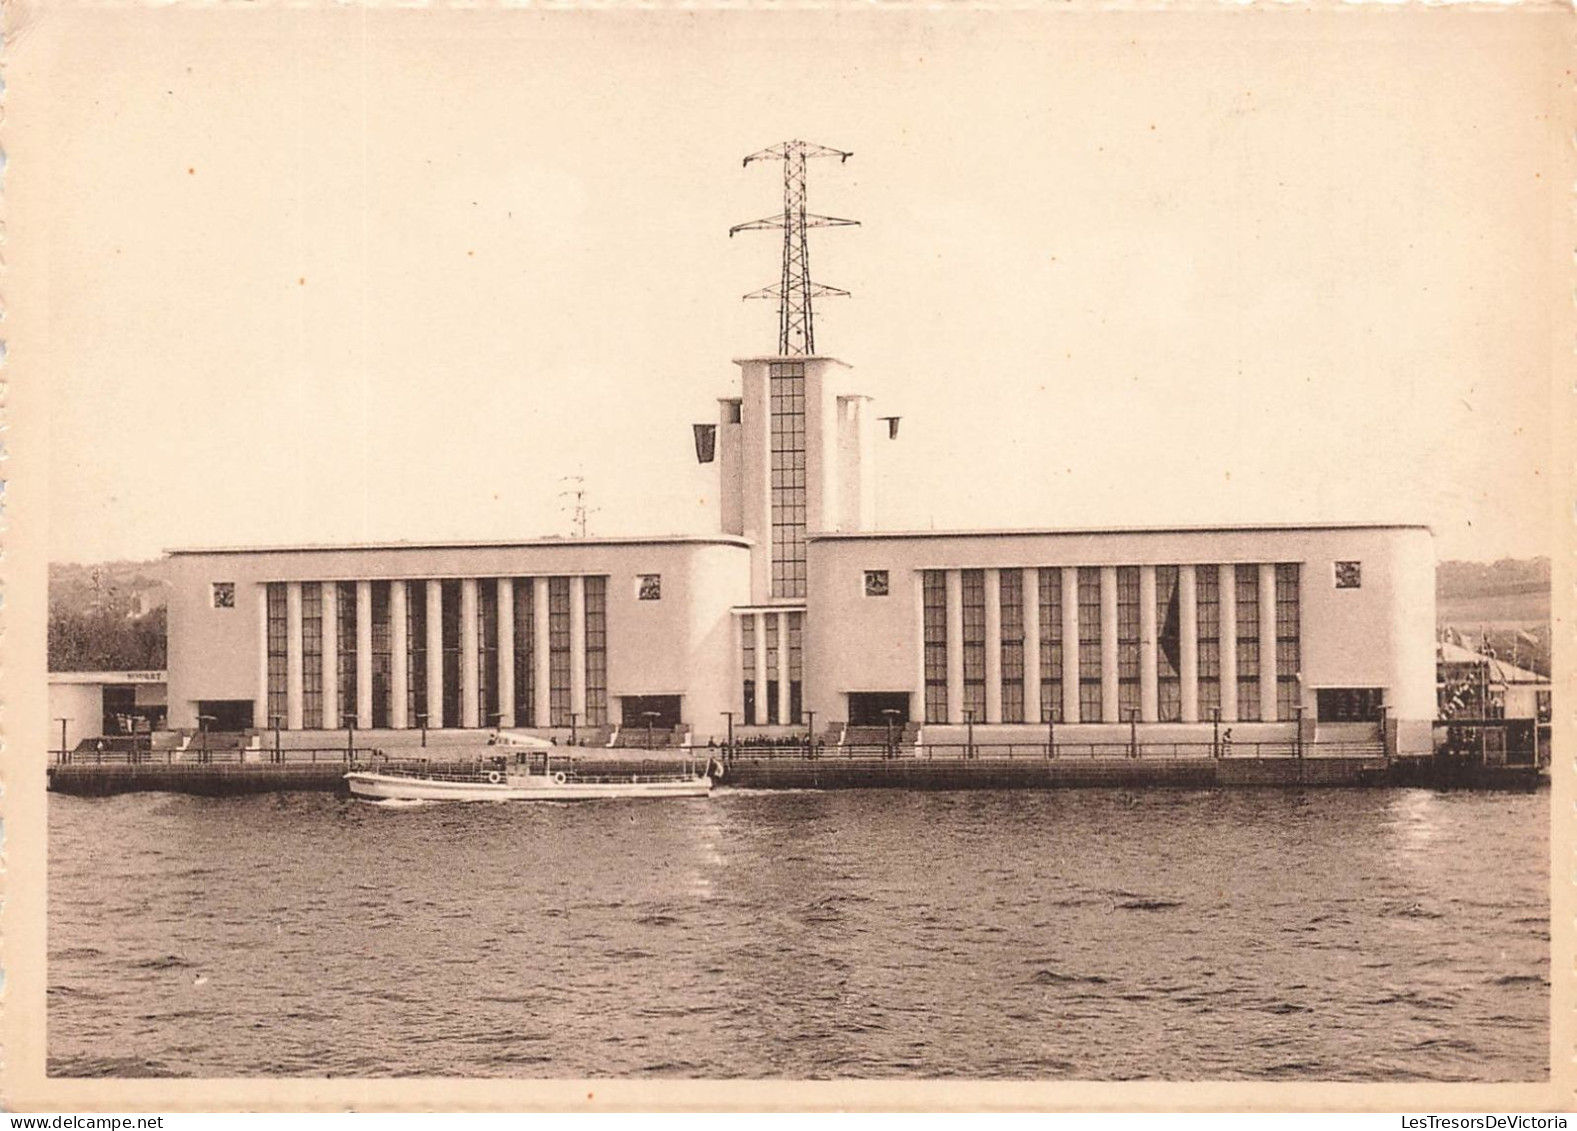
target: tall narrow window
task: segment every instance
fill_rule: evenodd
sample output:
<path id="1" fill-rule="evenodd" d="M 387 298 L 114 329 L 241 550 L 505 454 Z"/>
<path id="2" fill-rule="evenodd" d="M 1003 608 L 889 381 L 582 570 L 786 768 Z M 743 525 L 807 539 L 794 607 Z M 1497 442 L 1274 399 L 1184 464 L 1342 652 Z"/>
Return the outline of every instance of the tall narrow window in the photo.
<path id="1" fill-rule="evenodd" d="M 552 577 L 547 579 L 548 589 L 549 687 L 550 716 L 548 725 L 555 727 L 571 726 L 572 720 L 570 637 L 571 616 L 569 577 Z"/>
<path id="2" fill-rule="evenodd" d="M 803 613 L 791 612 L 788 616 L 788 661 L 790 685 L 790 712 L 788 722 L 797 725 L 802 722 L 803 700 Z"/>
<path id="3" fill-rule="evenodd" d="M 741 618 L 741 658 L 743 721 L 745 725 L 757 725 L 756 682 L 755 678 L 756 666 L 755 662 L 757 645 L 755 626 L 755 615 L 746 612 Z"/>
<path id="4" fill-rule="evenodd" d="M 1119 721 L 1128 721 L 1141 708 L 1140 667 L 1140 572 L 1139 567 L 1120 567 L 1117 571 L 1117 619 L 1118 641 Z"/>
<path id="5" fill-rule="evenodd" d="M 590 726 L 601 726 L 607 723 L 607 577 L 585 577 L 586 723 Z"/>
<path id="6" fill-rule="evenodd" d="M 923 659 L 925 690 L 925 720 L 929 723 L 946 723 L 948 718 L 947 645 L 946 620 L 946 574 L 940 570 L 925 570 L 922 576 L 923 632 Z"/>
<path id="7" fill-rule="evenodd" d="M 460 581 L 446 580 L 440 584 L 441 608 L 441 635 L 443 692 L 442 701 L 443 723 L 446 728 L 459 728 L 462 724 L 460 617 Z"/>
<path id="8" fill-rule="evenodd" d="M 266 585 L 267 649 L 267 719 L 261 720 L 271 726 L 284 726 L 286 721 L 288 698 L 288 622 L 286 584 L 272 581 Z"/>
<path id="9" fill-rule="evenodd" d="M 515 726 L 537 726 L 535 704 L 536 685 L 535 662 L 535 598 L 534 581 L 530 578 L 517 578 L 513 580 L 514 592 L 514 660 Z"/>
<path id="10" fill-rule="evenodd" d="M 1259 573 L 1257 565 L 1248 564 L 1235 566 L 1237 639 L 1238 719 L 1244 721 L 1256 721 L 1262 718 L 1259 684 L 1260 658 Z"/>
<path id="11" fill-rule="evenodd" d="M 337 726 L 345 726 L 347 719 L 356 719 L 358 672 L 357 587 L 354 582 L 338 582 L 336 608 L 338 653 L 337 658 L 337 697 L 341 717 L 333 723 Z"/>
<path id="12" fill-rule="evenodd" d="M 1177 566 L 1164 565 L 1156 567 L 1157 681 L 1158 719 L 1164 722 L 1178 721 L 1181 717 L 1180 649 L 1179 570 Z"/>
<path id="13" fill-rule="evenodd" d="M 779 649 L 782 642 L 779 638 L 779 621 L 776 614 L 769 614 L 765 619 L 766 685 L 765 692 L 766 697 L 764 714 L 767 725 L 775 725 L 785 721 L 780 718 L 779 705 Z"/>
<path id="14" fill-rule="evenodd" d="M 1301 700 L 1300 677 L 1301 668 L 1300 611 L 1300 566 L 1296 563 L 1282 563 L 1275 566 L 1275 585 L 1278 719 L 1293 720 Z"/>
<path id="15" fill-rule="evenodd" d="M 1200 565 L 1195 568 L 1196 593 L 1198 700 L 1201 720 L 1210 720 L 1221 705 L 1221 673 L 1220 630 L 1221 622 L 1219 568 L 1215 565 Z"/>
<path id="16" fill-rule="evenodd" d="M 430 716 L 427 692 L 427 613 L 425 581 L 399 582 L 407 586 L 406 618 L 407 672 L 407 709 L 409 724 L 416 727 L 422 726 Z"/>
<path id="17" fill-rule="evenodd" d="M 388 581 L 374 581 L 371 585 L 371 625 L 372 629 L 370 666 L 372 691 L 372 727 L 385 728 L 390 725 L 391 682 L 392 670 L 390 609 L 390 588 L 392 583 Z"/>
<path id="18" fill-rule="evenodd" d="M 804 597 L 806 593 L 806 477 L 805 370 L 803 362 L 774 362 L 769 365 L 770 441 L 771 594 L 775 597 Z"/>
<path id="19" fill-rule="evenodd" d="M 966 712 L 973 712 L 974 721 L 982 722 L 986 720 L 985 705 L 986 700 L 985 597 L 984 571 L 979 569 L 961 570 L 962 648 L 964 687 L 964 707 Z"/>
<path id="20" fill-rule="evenodd" d="M 306 729 L 320 729 L 324 727 L 322 690 L 323 684 L 322 649 L 323 643 L 322 591 L 320 582 L 305 582 L 301 584 L 302 603 L 303 713 L 302 726 Z"/>
<path id="21" fill-rule="evenodd" d="M 477 600 L 476 604 L 478 667 L 477 695 L 478 719 L 480 726 L 490 726 L 501 721 L 498 716 L 499 694 L 497 675 L 498 667 L 498 610 L 496 585 L 490 580 L 477 581 Z"/>
<path id="22" fill-rule="evenodd" d="M 1025 719 L 1024 684 L 1024 635 L 1022 571 L 1015 569 L 1000 570 L 1001 694 L 1002 723 L 1023 723 Z"/>
<path id="23" fill-rule="evenodd" d="M 1077 586 L 1079 623 L 1079 689 L 1080 717 L 1077 721 L 1090 723 L 1102 721 L 1102 630 L 1100 569 L 1096 567 L 1079 567 L 1077 578 Z"/>
<path id="24" fill-rule="evenodd" d="M 1063 722 L 1063 611 L 1061 570 L 1057 568 L 1042 568 L 1038 572 L 1040 654 L 1040 693 L 1041 719 Z"/>

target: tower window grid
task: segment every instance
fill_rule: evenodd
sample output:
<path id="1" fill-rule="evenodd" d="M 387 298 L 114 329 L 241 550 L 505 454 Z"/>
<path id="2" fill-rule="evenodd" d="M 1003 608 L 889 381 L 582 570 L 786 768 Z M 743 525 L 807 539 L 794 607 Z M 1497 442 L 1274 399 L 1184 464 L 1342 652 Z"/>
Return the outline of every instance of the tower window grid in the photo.
<path id="1" fill-rule="evenodd" d="M 570 610 L 569 577 L 552 577 L 547 579 L 548 593 L 549 684 L 550 727 L 563 727 L 571 725 L 572 712 L 570 638 L 571 615 Z"/>
<path id="2" fill-rule="evenodd" d="M 765 638 L 764 642 L 767 674 L 765 693 L 765 712 L 758 711 L 768 725 L 775 725 L 784 722 L 779 716 L 779 650 L 784 641 L 780 641 L 778 618 L 775 614 L 765 617 Z"/>
<path id="3" fill-rule="evenodd" d="M 499 691 L 497 673 L 499 627 L 496 583 L 488 579 L 477 582 L 476 619 L 478 666 L 477 694 L 478 720 L 482 726 L 491 726 L 498 716 L 499 704 Z"/>
<path id="4" fill-rule="evenodd" d="M 975 721 L 986 721 L 986 651 L 985 644 L 986 610 L 984 571 L 980 569 L 966 569 L 961 571 L 962 646 L 963 671 L 963 705 L 966 711 L 972 711 Z"/>
<path id="5" fill-rule="evenodd" d="M 999 572 L 1001 710 L 1003 723 L 1025 723 L 1024 676 L 1024 633 L 1022 572 L 1016 569 L 1005 569 Z"/>
<path id="6" fill-rule="evenodd" d="M 1179 567 L 1174 565 L 1156 566 L 1157 686 L 1158 721 L 1174 722 L 1181 720 L 1181 672 L 1172 657 L 1180 656 Z M 1172 650 L 1169 655 L 1168 642 Z"/>
<path id="7" fill-rule="evenodd" d="M 272 726 L 277 719 L 282 725 L 288 709 L 288 610 L 285 584 L 278 582 L 267 583 L 265 591 L 267 628 L 267 712 L 270 717 L 260 721 Z"/>
<path id="8" fill-rule="evenodd" d="M 806 595 L 806 481 L 805 368 L 802 362 L 781 362 L 769 366 L 770 443 L 771 593 L 774 597 L 801 598 Z"/>
<path id="9" fill-rule="evenodd" d="M 328 726 L 336 728 L 345 725 L 346 718 L 356 718 L 358 668 L 357 605 L 357 587 L 355 582 L 336 582 L 336 604 L 337 664 L 336 681 L 339 718 L 328 722 Z"/>
<path id="10" fill-rule="evenodd" d="M 1079 661 L 1079 722 L 1099 722 L 1102 718 L 1102 626 L 1100 569 L 1096 567 L 1078 567 L 1077 588 L 1079 623 L 1078 649 Z"/>
<path id="11" fill-rule="evenodd" d="M 925 693 L 924 716 L 927 723 L 945 724 L 948 720 L 947 642 L 946 615 L 946 572 L 939 570 L 924 570 L 922 576 L 923 661 Z"/>
<path id="12" fill-rule="evenodd" d="M 1219 567 L 1215 565 L 1196 566 L 1197 682 L 1200 719 L 1212 719 L 1212 712 L 1221 706 L 1220 601 Z"/>
<path id="13" fill-rule="evenodd" d="M 1235 570 L 1237 631 L 1238 721 L 1259 721 L 1262 717 L 1259 682 L 1260 660 L 1259 570 L 1255 564 L 1237 564 Z"/>
<path id="14" fill-rule="evenodd" d="M 788 615 L 788 664 L 790 684 L 789 723 L 798 726 L 803 720 L 803 628 L 804 613 L 793 612 Z"/>
<path id="15" fill-rule="evenodd" d="M 442 673 L 442 707 L 444 728 L 457 728 L 462 726 L 461 708 L 462 704 L 461 684 L 460 609 L 460 582 L 456 580 L 445 580 L 440 583 L 440 610 Z"/>
<path id="16" fill-rule="evenodd" d="M 755 670 L 755 660 L 757 644 L 755 629 L 755 616 L 746 612 L 740 619 L 741 635 L 742 711 L 742 719 L 745 725 L 756 725 L 757 713 Z"/>
<path id="17" fill-rule="evenodd" d="M 535 726 L 535 594 L 533 578 L 514 578 L 513 582 L 515 719 L 511 720 L 514 725 Z"/>
<path id="18" fill-rule="evenodd" d="M 370 665 L 372 697 L 372 726 L 378 729 L 390 726 L 392 665 L 390 603 L 391 581 L 381 580 L 371 582 L 371 654 L 368 661 Z"/>
<path id="19" fill-rule="evenodd" d="M 323 635 L 321 582 L 305 582 L 301 584 L 302 628 L 303 710 L 302 724 L 304 729 L 321 729 L 324 724 L 322 716 L 322 649 Z"/>
<path id="20" fill-rule="evenodd" d="M 590 726 L 603 726 L 608 720 L 607 685 L 607 577 L 590 576 L 584 579 L 585 607 L 585 641 L 586 724 Z"/>
<path id="21" fill-rule="evenodd" d="M 1058 568 L 1042 568 L 1037 571 L 1037 583 L 1039 604 L 1040 660 L 1040 699 L 1042 720 L 1063 721 L 1062 687 L 1063 683 L 1063 630 L 1062 571 Z"/>
<path id="22" fill-rule="evenodd" d="M 1141 658 L 1140 635 L 1141 612 L 1140 589 L 1140 569 L 1136 565 L 1117 568 L 1117 622 L 1119 709 L 1119 721 L 1126 721 L 1141 708 Z"/>
<path id="23" fill-rule="evenodd" d="M 398 582 L 406 585 L 407 659 L 407 712 L 411 725 L 420 725 L 429 715 L 427 691 L 427 626 L 426 583 L 422 581 Z"/>
<path id="24" fill-rule="evenodd" d="M 1277 672 L 1277 707 L 1279 720 L 1293 720 L 1296 716 L 1295 708 L 1301 703 L 1300 673 L 1301 669 L 1301 569 L 1298 563 L 1280 563 L 1275 566 L 1276 648 Z"/>

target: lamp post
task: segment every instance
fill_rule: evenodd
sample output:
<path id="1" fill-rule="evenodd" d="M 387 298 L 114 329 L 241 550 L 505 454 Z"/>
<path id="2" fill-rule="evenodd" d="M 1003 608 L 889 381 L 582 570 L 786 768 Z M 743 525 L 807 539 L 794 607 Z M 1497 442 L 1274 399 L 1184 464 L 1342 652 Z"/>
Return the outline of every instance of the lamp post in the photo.
<path id="1" fill-rule="evenodd" d="M 966 743 L 965 760 L 972 760 L 974 757 L 973 728 L 975 712 L 973 708 L 966 708 L 964 712 L 966 717 Z"/>
<path id="2" fill-rule="evenodd" d="M 1305 708 L 1300 703 L 1292 707 L 1296 729 L 1295 744 L 1295 756 L 1301 760 L 1304 756 L 1303 720 Z"/>
<path id="3" fill-rule="evenodd" d="M 1211 707 L 1213 729 L 1212 750 L 1212 758 L 1220 758 L 1220 733 L 1221 711 L 1219 706 Z"/>
<path id="4" fill-rule="evenodd" d="M 347 738 L 346 759 L 347 763 L 354 761 L 354 736 L 357 720 L 357 716 L 353 713 L 347 713 L 342 716 L 342 722 L 347 730 Z"/>
<path id="5" fill-rule="evenodd" d="M 200 733 L 200 751 L 199 758 L 202 763 L 207 763 L 211 760 L 208 746 L 208 737 L 207 723 L 217 721 L 215 716 L 198 714 L 198 718 Z"/>
<path id="6" fill-rule="evenodd" d="M 1056 712 L 1054 706 L 1048 706 L 1047 719 L 1048 748 L 1047 755 L 1048 759 L 1055 759 L 1055 718 Z"/>
<path id="7" fill-rule="evenodd" d="M 1138 758 L 1137 725 L 1140 712 L 1136 709 L 1130 708 L 1128 712 L 1129 717 L 1130 733 L 1129 754 L 1130 758 Z"/>
<path id="8" fill-rule="evenodd" d="M 570 744 L 572 746 L 578 745 L 578 713 L 574 712 L 570 712 L 571 729 Z"/>
<path id="9" fill-rule="evenodd" d="M 67 723 L 72 720 L 68 717 L 57 717 L 55 721 L 58 721 L 61 725 L 61 742 L 60 749 L 61 759 L 63 762 L 69 760 L 69 752 L 67 749 Z"/>
<path id="10" fill-rule="evenodd" d="M 421 747 L 425 748 L 427 745 L 427 727 L 429 715 L 423 711 L 416 714 L 421 733 Z"/>
<path id="11" fill-rule="evenodd" d="M 807 738 L 806 745 L 807 757 L 814 757 L 815 743 L 815 729 L 814 724 L 816 712 L 807 710 L 805 714 L 807 718 Z"/>
<path id="12" fill-rule="evenodd" d="M 274 756 L 273 760 L 277 763 L 283 761 L 281 742 L 281 724 L 284 716 L 277 714 L 272 714 L 269 716 L 271 727 L 274 733 Z"/>
<path id="13" fill-rule="evenodd" d="M 649 710 L 642 712 L 642 717 L 646 720 L 647 738 L 647 743 L 646 745 L 648 750 L 654 749 L 653 744 L 653 731 L 655 719 L 659 717 L 659 712 Z"/>
<path id="14" fill-rule="evenodd" d="M 734 728 L 734 712 L 730 710 L 719 712 L 726 718 L 727 726 L 727 734 L 725 746 L 726 757 L 731 760 L 733 756 Z"/>

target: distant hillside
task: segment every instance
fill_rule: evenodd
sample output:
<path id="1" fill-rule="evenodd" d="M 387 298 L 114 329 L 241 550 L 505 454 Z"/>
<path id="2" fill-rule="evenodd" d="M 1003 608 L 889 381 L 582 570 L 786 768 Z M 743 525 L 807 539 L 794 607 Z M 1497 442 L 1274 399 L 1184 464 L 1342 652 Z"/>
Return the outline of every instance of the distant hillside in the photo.
<path id="1" fill-rule="evenodd" d="M 163 580 L 163 563 L 131 561 L 84 565 L 54 563 L 49 570 L 48 666 L 50 671 L 116 670 L 158 670 L 166 664 L 165 631 L 166 595 Z"/>
<path id="2" fill-rule="evenodd" d="M 1454 629 L 1467 646 L 1478 648 L 1485 642 L 1495 655 L 1518 666 L 1547 675 L 1551 669 L 1551 624 L 1552 588 L 1550 559 L 1544 557 L 1529 559 L 1503 559 L 1494 563 L 1451 561 L 1439 563 L 1436 576 L 1437 626 Z"/>

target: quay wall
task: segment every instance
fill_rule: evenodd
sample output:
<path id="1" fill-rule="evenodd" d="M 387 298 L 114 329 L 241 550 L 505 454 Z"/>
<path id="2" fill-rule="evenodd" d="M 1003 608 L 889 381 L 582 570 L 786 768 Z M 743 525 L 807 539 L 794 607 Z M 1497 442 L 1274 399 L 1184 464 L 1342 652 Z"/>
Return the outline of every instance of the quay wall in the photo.
<path id="1" fill-rule="evenodd" d="M 1384 762 L 1373 758 L 1144 758 L 923 760 L 898 758 L 777 758 L 737 758 L 727 768 L 720 786 L 753 789 L 833 789 L 888 788 L 920 790 L 1092 788 L 1199 788 L 1303 785 L 1348 787 L 1383 780 Z M 292 791 L 343 791 L 346 766 L 339 762 L 288 763 L 64 764 L 49 768 L 50 790 L 89 797 L 139 791 L 161 791 L 216 796 Z M 602 762 L 583 760 L 579 769 L 588 774 L 657 773 L 672 769 L 672 761 L 639 762 L 623 759 Z"/>

